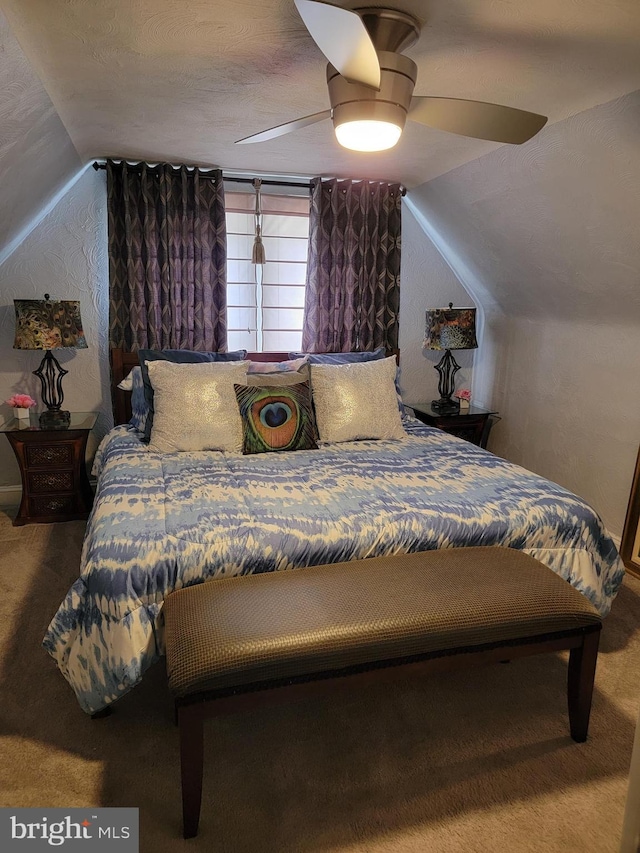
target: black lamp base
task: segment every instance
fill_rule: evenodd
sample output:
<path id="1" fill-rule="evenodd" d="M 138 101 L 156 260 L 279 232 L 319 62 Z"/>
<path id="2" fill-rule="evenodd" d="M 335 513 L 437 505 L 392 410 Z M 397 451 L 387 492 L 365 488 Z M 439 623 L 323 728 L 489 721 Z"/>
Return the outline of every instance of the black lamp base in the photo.
<path id="1" fill-rule="evenodd" d="M 48 349 L 38 369 L 33 371 L 34 375 L 38 376 L 41 382 L 42 394 L 42 399 L 44 403 L 49 411 L 56 411 L 60 410 L 64 399 L 62 388 L 62 378 L 69 372 L 63 368 Z"/>
<path id="2" fill-rule="evenodd" d="M 431 408 L 435 411 L 441 414 L 447 414 L 458 413 L 460 409 L 460 403 L 454 400 L 446 398 L 441 398 L 438 400 L 431 401 Z"/>
<path id="3" fill-rule="evenodd" d="M 455 387 L 454 381 L 455 375 L 460 368 L 453 357 L 450 350 L 448 348 L 444 355 L 435 367 L 440 377 L 438 388 L 440 395 L 440 399 L 431 402 L 431 406 L 433 410 L 441 414 L 449 414 L 459 412 L 460 406 L 457 400 L 452 399 L 452 395 Z"/>
<path id="4" fill-rule="evenodd" d="M 52 429 L 68 429 L 70 425 L 70 412 L 62 410 L 46 410 L 41 413 L 39 417 L 39 423 L 41 428 Z"/>

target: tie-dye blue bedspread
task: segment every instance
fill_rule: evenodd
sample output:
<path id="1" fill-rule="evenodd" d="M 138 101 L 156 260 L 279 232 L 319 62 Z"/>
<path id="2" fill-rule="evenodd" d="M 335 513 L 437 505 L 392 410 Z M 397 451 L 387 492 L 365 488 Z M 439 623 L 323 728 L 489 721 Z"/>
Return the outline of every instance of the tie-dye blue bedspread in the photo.
<path id="1" fill-rule="evenodd" d="M 327 446 L 318 450 L 246 456 L 216 452 L 151 453 L 130 427 L 118 427 L 105 438 L 97 455 L 98 488 L 83 547 L 81 572 L 51 623 L 43 643 L 73 688 L 83 709 L 91 714 L 114 702 L 138 682 L 147 668 L 163 654 L 162 602 L 171 591 L 211 578 L 293 568 L 390 554 L 459 546 L 500 545 L 524 550 L 560 574 L 588 597 L 605 616 L 625 573 L 615 546 L 590 506 L 563 488 L 468 443 L 408 419 L 406 441 L 363 441 Z"/>

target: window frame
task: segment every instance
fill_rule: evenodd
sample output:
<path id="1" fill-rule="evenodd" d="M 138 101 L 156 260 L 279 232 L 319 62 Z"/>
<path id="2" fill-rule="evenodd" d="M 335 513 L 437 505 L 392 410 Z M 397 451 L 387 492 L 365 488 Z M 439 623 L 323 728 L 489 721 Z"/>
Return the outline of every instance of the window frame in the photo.
<path id="1" fill-rule="evenodd" d="M 228 349 L 233 350 L 242 348 L 255 352 L 278 352 L 300 350 L 301 344 L 309 239 L 310 190 L 305 187 L 295 188 L 272 186 L 261 188 L 262 210 L 261 234 L 266 256 L 265 266 L 251 264 L 251 254 L 255 233 L 255 191 L 245 185 L 234 184 L 231 179 L 229 189 L 225 180 L 225 211 L 227 227 L 227 323 Z M 281 233 L 286 229 L 282 221 L 272 219 L 279 217 L 305 220 L 306 224 L 303 228 L 292 228 L 290 233 Z M 232 295 L 234 286 L 238 288 L 238 298 L 245 298 L 253 287 L 252 305 L 235 304 Z M 240 266 L 251 267 L 253 280 L 243 280 Z M 284 288 L 294 288 L 299 292 L 287 294 L 284 305 L 279 304 Z M 296 312 L 299 320 L 290 326 L 284 318 L 292 316 L 288 312 Z M 242 312 L 246 312 L 248 325 L 246 335 L 240 320 Z M 233 222 L 234 214 L 246 217 L 245 224 Z M 289 239 L 304 244 L 297 246 L 292 242 L 289 251 L 283 249 Z M 282 316 L 284 321 L 274 321 L 280 312 L 286 312 Z M 231 244 L 233 254 L 228 250 Z M 243 295 L 242 288 L 248 288 Z"/>

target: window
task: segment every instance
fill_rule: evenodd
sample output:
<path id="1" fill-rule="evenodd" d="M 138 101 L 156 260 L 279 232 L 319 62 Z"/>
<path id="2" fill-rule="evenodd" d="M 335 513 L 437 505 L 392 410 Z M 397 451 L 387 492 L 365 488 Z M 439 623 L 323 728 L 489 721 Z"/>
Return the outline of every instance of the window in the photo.
<path id="1" fill-rule="evenodd" d="M 309 199 L 307 194 L 300 196 L 279 195 L 262 191 L 262 237 L 267 262 L 262 268 L 251 263 L 255 231 L 254 224 L 255 192 L 225 192 L 227 239 L 227 316 L 228 350 L 245 349 L 252 351 L 280 351 L 299 350 L 301 346 L 309 227 Z"/>

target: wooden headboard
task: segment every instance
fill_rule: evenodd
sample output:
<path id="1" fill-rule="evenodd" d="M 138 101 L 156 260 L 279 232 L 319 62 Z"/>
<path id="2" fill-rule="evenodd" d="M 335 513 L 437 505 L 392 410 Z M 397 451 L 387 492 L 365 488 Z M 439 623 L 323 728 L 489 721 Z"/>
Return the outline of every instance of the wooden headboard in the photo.
<path id="1" fill-rule="evenodd" d="M 115 425 L 127 423 L 131 417 L 131 393 L 117 387 L 120 382 L 127 376 L 134 367 L 139 365 L 138 352 L 125 352 L 120 349 L 110 349 L 113 409 Z M 289 356 L 288 352 L 248 352 L 246 358 L 253 361 L 262 362 L 278 362 L 288 360 Z M 395 350 L 389 355 L 395 355 L 399 362 L 399 350 Z"/>

